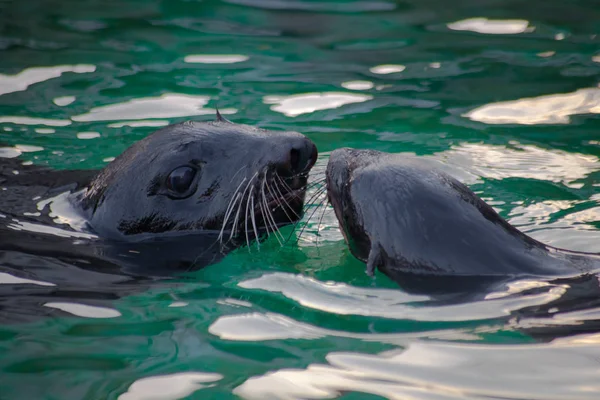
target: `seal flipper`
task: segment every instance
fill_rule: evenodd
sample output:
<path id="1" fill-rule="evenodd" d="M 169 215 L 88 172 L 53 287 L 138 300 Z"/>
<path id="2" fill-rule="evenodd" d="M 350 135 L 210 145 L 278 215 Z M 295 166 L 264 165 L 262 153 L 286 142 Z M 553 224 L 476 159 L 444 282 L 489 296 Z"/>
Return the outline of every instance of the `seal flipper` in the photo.
<path id="1" fill-rule="evenodd" d="M 381 266 L 382 259 L 380 250 L 379 245 L 375 243 L 371 247 L 368 258 L 366 272 L 368 276 L 374 276 L 375 270 L 380 264 Z"/>

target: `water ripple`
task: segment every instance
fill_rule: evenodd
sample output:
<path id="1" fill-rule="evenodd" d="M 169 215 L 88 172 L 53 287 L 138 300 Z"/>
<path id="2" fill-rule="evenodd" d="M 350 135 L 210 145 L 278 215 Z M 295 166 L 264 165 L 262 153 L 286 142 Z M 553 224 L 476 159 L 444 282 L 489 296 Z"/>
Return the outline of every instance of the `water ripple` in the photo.
<path id="1" fill-rule="evenodd" d="M 221 380 L 223 376 L 215 373 L 193 372 L 182 372 L 173 374 L 149 377 L 143 378 L 136 381 L 130 386 L 127 392 L 120 395 L 117 400 L 174 400 L 184 398 L 201 389 L 212 386 L 206 384 Z"/>
<path id="2" fill-rule="evenodd" d="M 322 1 L 316 2 L 311 2 L 292 0 L 224 0 L 227 2 L 247 6 L 267 9 L 282 10 L 323 11 L 330 11 L 343 13 L 389 11 L 395 8 L 394 4 L 390 2 L 374 1 L 352 1 L 343 3 Z"/>
<path id="3" fill-rule="evenodd" d="M 525 125 L 548 124 L 567 124 L 571 122 L 570 116 L 584 114 L 600 114 L 600 88 L 584 88 L 570 93 L 545 95 L 537 97 L 493 103 L 484 105 L 467 112 L 463 116 L 475 121 L 491 124 L 520 124 Z"/>
<path id="4" fill-rule="evenodd" d="M 452 30 L 459 31 L 469 31 L 487 34 L 515 34 L 528 32 L 532 32 L 535 28 L 530 26 L 528 21 L 515 19 L 516 20 L 492 20 L 485 18 L 471 18 L 447 24 L 447 27 Z"/>
<path id="5" fill-rule="evenodd" d="M 600 163 L 596 156 L 558 150 L 541 148 L 533 145 L 526 145 L 511 141 L 508 146 L 502 146 L 479 143 L 464 143 L 454 146 L 449 150 L 436 154 L 433 158 L 454 166 L 472 175 L 466 182 L 475 183 L 474 177 L 479 177 L 495 179 L 502 179 L 514 177 L 543 180 L 562 183 L 566 186 L 577 188 L 582 186 L 575 181 L 582 179 L 600 169 Z M 467 178 L 463 172 L 461 178 Z"/>
<path id="6" fill-rule="evenodd" d="M 421 338 L 433 338 L 449 340 L 475 340 L 480 339 L 478 333 L 494 331 L 498 329 L 493 327 L 487 327 L 476 332 L 466 329 L 450 329 L 433 331 L 383 334 L 371 333 L 355 333 L 338 330 L 326 329 L 297 321 L 283 315 L 272 313 L 250 313 L 237 315 L 222 316 L 209 327 L 210 333 L 224 340 L 237 341 L 261 341 L 294 339 L 313 340 L 328 336 L 355 339 L 363 341 L 402 345 L 409 343 L 410 339 Z"/>
<path id="7" fill-rule="evenodd" d="M 58 309 L 76 316 L 91 318 L 115 318 L 121 316 L 121 312 L 110 308 L 86 305 L 85 304 L 81 304 L 65 302 L 47 302 L 42 305 L 46 307 Z"/>
<path id="8" fill-rule="evenodd" d="M 304 369 L 284 369 L 251 378 L 235 389 L 234 393 L 245 399 L 330 399 L 340 396 L 342 392 L 357 392 L 368 393 L 390 399 L 485 399 L 489 398 L 547 400 L 594 400 L 600 391 L 598 361 L 600 350 L 595 339 L 589 343 L 574 340 L 538 345 L 500 345 L 456 344 L 414 341 L 404 349 L 376 355 L 352 353 L 329 353 L 326 358 L 329 364 L 313 364 Z"/>
<path id="9" fill-rule="evenodd" d="M 82 64 L 78 65 L 61 65 L 49 67 L 35 67 L 26 69 L 16 74 L 12 75 L 0 74 L 0 95 L 26 90 L 31 85 L 51 79 L 59 77 L 64 73 L 68 72 L 72 72 L 80 74 L 94 72 L 96 69 L 95 65 Z"/>
<path id="10" fill-rule="evenodd" d="M 322 110 L 333 109 L 349 104 L 364 102 L 373 99 L 373 96 L 353 93 L 345 93 L 329 92 L 327 93 L 310 93 L 287 96 L 264 96 L 263 101 L 267 104 L 275 104 L 270 108 L 274 111 L 282 113 L 287 116 L 294 117 L 304 114 Z"/>
<path id="11" fill-rule="evenodd" d="M 157 97 L 137 98 L 126 102 L 92 108 L 88 113 L 73 116 L 72 120 L 80 122 L 95 121 L 126 120 L 133 120 L 153 118 L 167 118 L 182 117 L 198 115 L 211 115 L 215 113 L 215 109 L 208 109 L 203 107 L 210 101 L 210 96 L 196 95 L 187 95 L 171 93 L 167 93 Z M 231 109 L 224 109 L 220 112 L 224 114 L 229 114 L 237 112 L 237 110 Z"/>
<path id="12" fill-rule="evenodd" d="M 238 284 L 241 288 L 267 291 L 273 293 L 279 293 L 305 307 L 337 315 L 350 315 L 376 317 L 401 320 L 426 321 L 467 321 L 491 319 L 508 316 L 514 311 L 527 307 L 546 304 L 561 297 L 565 292 L 566 288 L 559 285 L 547 286 L 548 290 L 534 293 L 525 293 L 520 296 L 495 295 L 481 301 L 444 305 L 433 305 L 419 304 L 431 299 L 429 297 L 408 294 L 401 291 L 376 288 L 363 288 L 335 282 L 321 282 L 305 276 L 286 273 L 273 273 L 264 275 L 259 278 L 243 281 Z M 509 285 L 509 293 L 514 294 L 514 287 Z M 518 291 L 528 289 L 531 285 L 526 285 Z"/>

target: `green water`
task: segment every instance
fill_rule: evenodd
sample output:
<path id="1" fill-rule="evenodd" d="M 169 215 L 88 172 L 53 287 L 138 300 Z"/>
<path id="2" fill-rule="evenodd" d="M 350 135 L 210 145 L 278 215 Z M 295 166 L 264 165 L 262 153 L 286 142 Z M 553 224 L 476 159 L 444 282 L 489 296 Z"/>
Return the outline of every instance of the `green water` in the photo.
<path id="1" fill-rule="evenodd" d="M 441 161 L 517 227 L 544 242 L 575 250 L 600 251 L 598 193 L 600 133 L 600 9 L 595 1 L 463 1 L 458 4 L 440 1 L 310 1 L 306 0 L 144 1 L 70 1 L 0 1 L 0 141 L 22 152 L 21 159 L 59 169 L 98 168 L 159 126 L 188 119 L 211 120 L 218 105 L 234 121 L 276 130 L 296 130 L 312 138 L 322 155 L 314 173 L 322 172 L 329 151 L 344 146 L 413 153 Z M 51 318 L 0 327 L 0 399 L 217 399 L 236 398 L 455 399 L 460 398 L 563 399 L 598 398 L 600 339 L 593 333 L 539 343 L 504 318 L 510 312 L 549 301 L 557 290 L 455 305 L 431 305 L 425 297 L 405 294 L 382 274 L 368 279 L 362 264 L 352 258 L 341 239 L 333 213 L 325 213 L 321 223 L 312 218 L 298 243 L 281 248 L 273 237 L 258 251 L 241 248 L 217 264 L 181 277 L 176 284 L 155 287 L 115 301 L 103 315 L 58 310 Z M 567 314 L 552 323 L 569 325 L 597 319 L 594 307 L 584 315 Z"/>

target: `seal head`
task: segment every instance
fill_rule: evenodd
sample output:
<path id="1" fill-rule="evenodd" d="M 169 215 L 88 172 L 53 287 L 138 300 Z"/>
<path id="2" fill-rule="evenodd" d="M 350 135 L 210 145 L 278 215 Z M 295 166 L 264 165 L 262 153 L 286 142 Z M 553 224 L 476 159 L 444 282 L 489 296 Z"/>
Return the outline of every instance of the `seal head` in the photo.
<path id="1" fill-rule="evenodd" d="M 307 176 L 317 157 L 316 146 L 307 138 L 298 132 L 276 132 L 232 123 L 219 116 L 215 122 L 186 122 L 168 126 L 135 143 L 97 174 L 85 189 L 71 195 L 71 201 L 84 215 L 93 231 L 106 238 L 125 239 L 159 235 L 208 231 L 241 233 L 253 229 L 258 237 L 259 228 L 273 229 L 277 226 L 295 221 L 302 216 Z"/>

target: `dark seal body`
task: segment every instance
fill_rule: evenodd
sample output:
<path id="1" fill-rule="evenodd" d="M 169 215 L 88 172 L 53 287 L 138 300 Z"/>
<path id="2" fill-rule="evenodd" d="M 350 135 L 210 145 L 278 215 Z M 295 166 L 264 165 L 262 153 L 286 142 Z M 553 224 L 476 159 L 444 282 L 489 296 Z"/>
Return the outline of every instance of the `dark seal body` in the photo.
<path id="1" fill-rule="evenodd" d="M 548 246 L 524 234 L 512 226 L 466 186 L 447 174 L 433 167 L 429 161 L 417 158 L 368 150 L 338 149 L 331 153 L 326 173 L 328 195 L 352 254 L 367 264 L 368 273 L 373 273 L 376 267 L 403 286 L 416 291 L 436 291 L 458 286 L 463 287 L 471 282 L 496 282 L 528 277 L 564 277 L 575 276 L 600 268 L 600 259 L 597 255 L 567 251 Z"/>
<path id="2" fill-rule="evenodd" d="M 101 305 L 167 277 L 173 272 L 200 268 L 219 261 L 227 252 L 297 220 L 302 217 L 307 177 L 317 157 L 316 147 L 309 139 L 297 132 L 275 132 L 229 122 L 219 116 L 215 122 L 186 122 L 165 127 L 134 144 L 100 171 L 60 171 L 32 165 L 22 165 L 20 158 L 0 158 L 0 321 L 13 321 L 50 311 L 39 306 L 45 302 L 76 301 L 91 305 Z M 42 283 L 11 284 L 13 277 Z"/>

